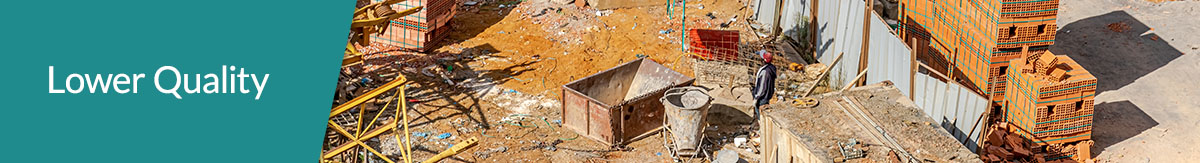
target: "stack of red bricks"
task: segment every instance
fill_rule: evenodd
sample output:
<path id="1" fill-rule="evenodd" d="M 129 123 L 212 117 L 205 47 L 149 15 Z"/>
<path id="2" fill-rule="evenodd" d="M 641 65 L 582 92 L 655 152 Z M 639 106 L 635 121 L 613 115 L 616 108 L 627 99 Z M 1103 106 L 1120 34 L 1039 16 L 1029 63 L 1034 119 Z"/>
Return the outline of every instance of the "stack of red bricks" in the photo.
<path id="1" fill-rule="evenodd" d="M 1004 99 L 1005 112 L 1004 119 L 1013 126 L 1008 131 L 1030 140 L 1036 145 L 1045 146 L 1072 144 L 1087 140 L 1091 138 L 1097 79 L 1075 61 L 1066 56 L 1056 56 L 1049 52 L 1028 55 L 1012 60 L 1005 78 L 1008 84 L 1006 88 L 1008 92 Z M 1046 156 L 1050 159 L 1063 156 Z M 1055 150 L 1044 150 L 1049 153 Z"/>
<path id="2" fill-rule="evenodd" d="M 398 12 L 413 8 L 419 6 L 423 6 L 422 10 L 414 14 L 405 16 L 389 21 L 387 30 L 382 32 L 377 35 L 370 36 L 372 42 L 424 52 L 428 50 L 432 50 L 438 42 L 447 36 L 451 27 L 447 25 L 454 16 L 457 5 L 455 0 L 409 0 L 391 5 L 392 9 Z M 376 4 L 385 0 L 371 0 Z"/>
<path id="3" fill-rule="evenodd" d="M 1022 137 L 1009 131 L 1012 126 L 1008 123 L 1004 122 L 994 124 L 987 130 L 985 140 L 982 144 L 983 148 L 980 157 L 986 162 L 1022 162 L 1055 163 L 1088 162 L 1094 162 L 1090 155 L 1090 149 L 1094 142 L 1090 141 L 1082 141 L 1077 143 L 1067 144 L 1060 144 L 1042 145 L 1030 144 L 1029 140 Z"/>
<path id="4" fill-rule="evenodd" d="M 720 30 L 698 29 L 689 29 L 687 35 L 687 39 L 689 48 L 689 52 L 694 53 L 693 57 L 704 60 L 717 60 L 726 61 L 738 59 L 738 54 L 739 32 L 732 30 Z"/>
<path id="5" fill-rule="evenodd" d="M 937 71 L 957 80 L 965 80 L 963 84 L 975 89 L 979 92 L 985 92 L 992 91 L 987 88 L 991 58 L 988 54 L 994 51 L 997 39 L 993 32 L 997 30 L 998 14 L 998 8 L 1001 4 L 1001 0 L 945 1 L 917 0 L 900 0 L 900 27 L 903 32 L 899 33 L 906 43 L 913 46 L 913 50 L 916 54 L 916 58 Z"/>
<path id="6" fill-rule="evenodd" d="M 997 30 L 997 46 L 992 50 L 989 77 L 989 86 L 994 94 L 991 99 L 998 104 L 1003 100 L 1006 85 L 1004 77 L 1010 60 L 1029 54 L 1037 54 L 1047 51 L 1054 42 L 1057 29 L 1056 20 L 1059 0 L 1002 0 L 1000 10 L 1000 18 Z"/>

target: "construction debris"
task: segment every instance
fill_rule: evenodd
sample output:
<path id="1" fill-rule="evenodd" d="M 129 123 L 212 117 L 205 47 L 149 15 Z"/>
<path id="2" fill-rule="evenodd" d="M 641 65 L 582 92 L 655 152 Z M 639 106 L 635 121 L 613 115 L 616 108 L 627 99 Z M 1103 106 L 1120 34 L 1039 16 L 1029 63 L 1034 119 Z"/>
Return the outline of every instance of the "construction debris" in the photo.
<path id="1" fill-rule="evenodd" d="M 355 30 L 378 34 L 351 40 L 348 48 L 358 53 L 345 55 L 336 93 L 322 155 L 326 162 L 392 162 L 420 160 L 455 162 L 602 162 L 664 161 L 763 162 L 797 158 L 829 162 L 877 161 L 882 162 L 1036 162 L 1091 161 L 1091 98 L 1081 92 L 1095 93 L 1094 86 L 1079 86 L 1079 82 L 1094 81 L 1077 63 L 1048 53 L 1057 29 L 1051 8 L 1057 9 L 1057 0 L 1025 3 L 986 3 L 983 10 L 953 10 L 966 6 L 928 1 L 877 1 L 871 10 L 908 12 L 880 14 L 883 18 L 900 17 L 901 22 L 887 20 L 905 41 L 915 41 L 912 47 L 921 63 L 931 64 L 951 82 L 957 81 L 990 95 L 1001 107 L 983 129 L 977 155 L 957 140 L 943 128 L 926 116 L 906 97 L 890 84 L 862 86 L 841 91 L 830 88 L 827 76 L 844 55 L 851 62 L 866 62 L 856 54 L 840 54 L 830 63 L 817 63 L 813 39 L 787 38 L 752 32 L 747 7 L 740 1 L 683 1 L 573 0 L 470 0 L 464 1 L 410 0 L 394 5 L 380 5 L 355 20 L 382 17 L 390 9 L 419 12 Z M 714 97 L 732 100 L 707 100 L 714 113 L 696 113 L 702 120 L 671 122 L 663 111 L 667 89 L 699 84 Z M 785 66 L 778 74 L 776 96 L 755 128 L 743 117 L 748 97 L 740 92 L 751 87 L 754 68 L 764 64 Z M 959 20 L 993 20 L 982 22 L 961 22 L 978 28 L 927 25 L 950 22 L 919 17 L 921 13 Z M 759 50 L 779 54 L 781 59 L 766 64 L 753 54 Z M 1131 27 L 1119 21 L 1108 26 L 1113 32 L 1125 32 Z M 472 156 L 450 157 L 460 152 L 472 152 Z M 816 18 L 799 15 L 798 21 L 810 21 Z M 379 0 L 359 0 L 363 7 Z M 894 10 L 899 2 L 909 9 Z M 479 143 L 454 144 L 465 139 Z M 1023 8 L 1039 8 L 1035 11 L 1015 11 Z M 1035 95 L 1022 101 L 1018 95 Z M 839 41 L 860 42 L 855 38 Z M 446 151 L 433 157 L 434 151 Z"/>
<path id="2" fill-rule="evenodd" d="M 764 115 L 762 124 L 762 149 L 764 162 L 775 162 L 772 160 L 787 160 L 791 158 L 808 158 L 816 162 L 854 161 L 854 160 L 879 162 L 891 160 L 889 153 L 893 151 L 904 162 L 980 162 L 979 156 L 964 147 L 955 140 L 941 127 L 933 125 L 922 125 L 934 121 L 927 116 L 893 86 L 877 84 L 852 88 L 846 91 L 828 93 L 812 96 L 823 104 L 810 109 L 797 109 L 785 104 L 771 104 Z M 926 122 L 914 124 L 905 122 Z"/>
<path id="3" fill-rule="evenodd" d="M 1131 28 L 1127 23 L 1123 22 L 1114 22 L 1116 23 L 1111 23 L 1106 26 L 1109 30 L 1114 31 L 1112 32 L 1122 33 L 1131 29 Z"/>

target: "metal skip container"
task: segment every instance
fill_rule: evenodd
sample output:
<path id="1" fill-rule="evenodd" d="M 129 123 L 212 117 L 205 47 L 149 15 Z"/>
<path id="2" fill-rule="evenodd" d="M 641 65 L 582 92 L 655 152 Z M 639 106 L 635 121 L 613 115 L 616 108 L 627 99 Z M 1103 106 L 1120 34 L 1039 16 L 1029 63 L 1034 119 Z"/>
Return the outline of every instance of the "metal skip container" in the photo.
<path id="1" fill-rule="evenodd" d="M 705 125 L 708 111 L 711 105 L 712 98 L 704 88 L 689 86 L 669 89 L 660 100 L 664 106 L 665 110 L 667 128 L 671 136 L 676 154 L 682 156 L 690 156 L 698 154 L 699 150 L 697 149 L 702 141 L 702 132 Z"/>
<path id="2" fill-rule="evenodd" d="M 663 105 L 659 100 L 667 89 L 679 86 L 691 85 L 695 79 L 677 72 L 648 59 L 637 59 L 563 85 L 562 109 L 563 127 L 573 131 L 585 137 L 599 141 L 608 145 L 624 145 L 635 138 L 645 136 L 663 125 Z"/>

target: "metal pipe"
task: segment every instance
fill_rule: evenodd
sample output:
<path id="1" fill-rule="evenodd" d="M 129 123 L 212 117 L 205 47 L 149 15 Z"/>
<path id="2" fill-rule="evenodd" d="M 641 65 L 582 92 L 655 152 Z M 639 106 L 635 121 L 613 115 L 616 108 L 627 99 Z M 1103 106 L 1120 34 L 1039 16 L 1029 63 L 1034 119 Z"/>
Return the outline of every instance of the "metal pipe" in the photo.
<path id="1" fill-rule="evenodd" d="M 686 17 L 686 7 L 687 9 L 686 3 L 687 5 L 686 0 L 681 0 L 682 2 L 681 21 L 682 21 L 681 26 L 681 51 L 685 53 L 687 52 L 687 31 L 686 26 L 687 22 Z"/>
<path id="2" fill-rule="evenodd" d="M 402 146 L 400 146 L 404 148 L 402 151 L 404 156 L 405 163 L 412 163 L 411 155 L 412 151 L 411 150 L 412 142 L 408 141 L 410 140 L 409 123 L 407 114 L 408 110 L 406 102 L 406 98 L 404 90 L 406 90 L 406 86 L 402 86 L 398 91 L 399 96 L 400 100 L 400 106 L 401 110 L 399 110 L 399 114 L 403 114 L 403 123 L 399 123 L 403 125 L 403 133 L 405 136 L 404 142 Z M 399 143 L 401 141 L 396 141 Z"/>

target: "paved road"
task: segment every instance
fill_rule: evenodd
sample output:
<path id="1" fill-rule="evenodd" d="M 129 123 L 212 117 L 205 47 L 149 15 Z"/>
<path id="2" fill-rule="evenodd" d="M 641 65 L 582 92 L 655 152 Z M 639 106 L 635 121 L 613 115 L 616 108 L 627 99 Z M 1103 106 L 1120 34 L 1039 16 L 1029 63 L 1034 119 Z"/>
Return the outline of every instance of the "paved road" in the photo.
<path id="1" fill-rule="evenodd" d="M 1061 0 L 1058 21 L 1059 29 L 1055 46 L 1051 49 L 1055 54 L 1071 56 L 1099 78 L 1093 139 L 1097 142 L 1092 151 L 1096 158 L 1108 162 L 1190 162 L 1200 159 L 1200 85 L 1200 6 L 1200 1 L 1155 3 L 1135 0 Z M 1113 32 L 1106 25 L 1123 22 L 1131 27 L 1126 32 Z"/>

